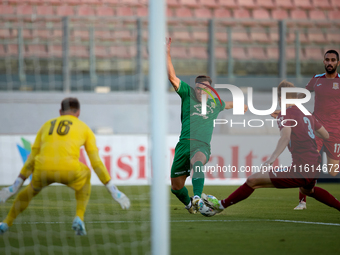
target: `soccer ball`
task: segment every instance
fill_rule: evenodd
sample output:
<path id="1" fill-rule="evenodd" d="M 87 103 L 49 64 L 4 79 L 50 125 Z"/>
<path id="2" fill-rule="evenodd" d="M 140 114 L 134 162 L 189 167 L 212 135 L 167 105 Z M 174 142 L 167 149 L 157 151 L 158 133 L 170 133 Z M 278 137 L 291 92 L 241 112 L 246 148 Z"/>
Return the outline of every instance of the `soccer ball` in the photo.
<path id="1" fill-rule="evenodd" d="M 214 216 L 216 213 L 217 212 L 213 209 L 205 205 L 204 201 L 201 198 L 198 203 L 198 209 L 199 211 L 203 216 L 210 217 Z M 215 198 L 215 197 L 211 195 L 206 195 L 211 198 Z"/>

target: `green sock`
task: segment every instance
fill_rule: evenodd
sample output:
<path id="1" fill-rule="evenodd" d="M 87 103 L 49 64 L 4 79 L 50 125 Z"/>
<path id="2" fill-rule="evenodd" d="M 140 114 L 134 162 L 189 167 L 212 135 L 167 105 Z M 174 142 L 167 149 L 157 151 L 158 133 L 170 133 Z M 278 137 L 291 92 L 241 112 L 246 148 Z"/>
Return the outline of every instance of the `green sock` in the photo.
<path id="1" fill-rule="evenodd" d="M 186 206 L 190 203 L 191 200 L 188 194 L 188 191 L 186 187 L 184 186 L 183 188 L 179 190 L 175 190 L 171 189 L 172 193 L 175 194 L 178 199 Z"/>
<path id="2" fill-rule="evenodd" d="M 201 195 L 203 191 L 204 184 L 204 180 L 205 176 L 203 170 L 202 172 L 203 163 L 200 161 L 198 161 L 194 163 L 193 167 L 193 171 L 192 182 L 194 195 L 197 196 L 201 197 Z"/>

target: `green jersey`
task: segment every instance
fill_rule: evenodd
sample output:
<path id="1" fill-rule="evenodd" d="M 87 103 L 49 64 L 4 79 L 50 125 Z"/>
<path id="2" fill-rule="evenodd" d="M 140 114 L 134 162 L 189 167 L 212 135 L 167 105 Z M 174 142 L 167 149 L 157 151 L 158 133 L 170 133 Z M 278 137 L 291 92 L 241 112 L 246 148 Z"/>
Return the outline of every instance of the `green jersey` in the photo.
<path id="1" fill-rule="evenodd" d="M 181 116 L 182 128 L 180 138 L 180 140 L 185 139 L 195 139 L 204 142 L 209 145 L 211 141 L 213 130 L 213 122 L 217 117 L 220 112 L 225 109 L 225 103 L 223 100 L 221 106 L 219 99 L 215 98 L 216 104 L 215 104 L 214 100 L 210 99 L 207 100 L 207 104 L 206 115 L 201 115 L 201 109 L 202 107 L 201 102 L 196 99 L 195 90 L 185 83 L 186 82 L 181 81 L 177 92 L 181 99 Z"/>

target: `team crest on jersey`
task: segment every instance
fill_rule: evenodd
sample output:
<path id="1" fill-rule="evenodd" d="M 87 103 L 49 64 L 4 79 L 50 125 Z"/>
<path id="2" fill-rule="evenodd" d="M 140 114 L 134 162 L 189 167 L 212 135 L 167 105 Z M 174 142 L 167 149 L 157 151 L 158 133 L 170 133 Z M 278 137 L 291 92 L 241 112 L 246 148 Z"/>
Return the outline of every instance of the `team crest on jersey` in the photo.
<path id="1" fill-rule="evenodd" d="M 333 85 L 333 89 L 339 89 L 339 83 L 335 83 L 334 81 Z"/>
<path id="2" fill-rule="evenodd" d="M 211 103 L 211 107 L 214 108 L 216 107 L 215 103 Z"/>
<path id="3" fill-rule="evenodd" d="M 195 112 L 191 113 L 191 116 L 198 115 L 198 116 L 202 116 L 204 118 L 202 119 L 206 119 L 210 118 L 208 116 L 208 114 L 215 112 L 213 110 L 213 107 L 209 105 L 207 105 L 207 110 L 206 115 L 201 114 L 201 112 L 202 104 L 198 104 L 194 105 L 194 106 L 197 112 Z"/>

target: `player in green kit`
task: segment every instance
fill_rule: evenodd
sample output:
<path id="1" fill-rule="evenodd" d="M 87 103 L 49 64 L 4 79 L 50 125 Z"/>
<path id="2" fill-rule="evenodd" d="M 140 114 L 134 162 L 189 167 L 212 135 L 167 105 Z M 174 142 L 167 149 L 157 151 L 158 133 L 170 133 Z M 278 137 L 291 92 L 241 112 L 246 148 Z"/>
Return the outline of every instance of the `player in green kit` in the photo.
<path id="1" fill-rule="evenodd" d="M 215 98 L 206 100 L 206 114 L 202 114 L 202 105 L 201 101 L 202 95 L 205 96 L 211 95 L 211 80 L 209 76 L 198 76 L 195 80 L 195 89 L 190 87 L 188 84 L 182 81 L 177 77 L 172 63 L 170 54 L 171 38 L 167 39 L 167 61 L 168 77 L 177 94 L 181 97 L 181 120 L 182 126 L 180 138 L 176 146 L 174 159 L 171 170 L 171 191 L 185 206 L 189 213 L 197 213 L 197 205 L 202 193 L 204 184 L 204 173 L 202 170 L 203 166 L 209 161 L 210 155 L 210 145 L 213 129 L 213 122 L 221 111 L 225 109 L 229 109 L 233 108 L 233 102 L 225 102 Z M 194 196 L 189 197 L 187 188 L 184 185 L 187 177 L 190 175 L 191 169 L 193 169 L 192 181 Z M 245 106 L 245 111 L 247 110 L 247 106 Z"/>

